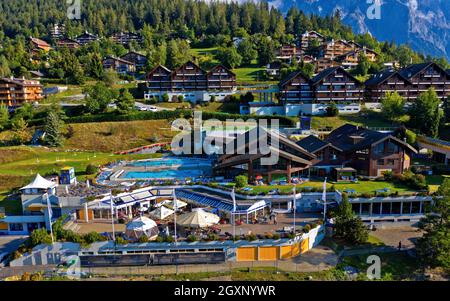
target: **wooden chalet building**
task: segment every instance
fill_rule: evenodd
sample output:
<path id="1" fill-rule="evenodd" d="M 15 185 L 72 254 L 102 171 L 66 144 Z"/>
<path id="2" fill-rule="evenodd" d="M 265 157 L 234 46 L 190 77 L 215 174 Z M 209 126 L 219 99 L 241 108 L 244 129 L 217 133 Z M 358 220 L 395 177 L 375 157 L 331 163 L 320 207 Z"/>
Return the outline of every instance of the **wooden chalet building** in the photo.
<path id="1" fill-rule="evenodd" d="M 392 69 L 388 69 L 374 75 L 370 79 L 365 82 L 365 96 L 366 102 L 375 103 L 379 103 L 386 94 L 386 93 L 395 91 L 407 101 L 411 102 L 415 101 L 420 94 L 426 91 L 430 88 L 434 88 L 439 97 L 444 101 L 450 94 L 450 74 L 433 62 L 411 65 L 398 71 Z"/>
<path id="2" fill-rule="evenodd" d="M 104 70 L 105 69 L 111 69 L 115 71 L 120 74 L 128 74 L 133 73 L 137 70 L 133 62 L 130 62 L 121 58 L 111 57 L 113 56 L 108 56 L 104 58 L 102 62 Z"/>
<path id="3" fill-rule="evenodd" d="M 81 47 L 80 42 L 79 44 L 76 40 L 67 38 L 65 38 L 58 40 L 56 43 L 58 48 L 61 48 L 66 47 L 69 49 L 77 49 Z"/>
<path id="4" fill-rule="evenodd" d="M 330 41 L 325 43 L 321 45 L 318 56 L 321 57 L 328 59 L 334 60 L 336 58 L 354 50 L 353 45 L 348 43 L 347 41 L 341 40 L 332 40 Z"/>
<path id="5" fill-rule="evenodd" d="M 393 69 L 387 69 L 374 75 L 365 82 L 365 101 L 369 103 L 380 103 L 387 93 L 397 92 L 401 96 L 407 100 L 408 100 L 408 93 L 410 84 L 411 84 L 409 80 L 405 78 L 398 72 Z"/>
<path id="6" fill-rule="evenodd" d="M 264 129 L 260 127 L 257 127 L 240 135 L 230 143 L 232 145 L 227 145 L 227 150 L 230 146 L 234 150 L 234 154 L 225 154 L 219 157 L 218 163 L 214 166 L 214 174 L 231 177 L 244 173 L 248 175 L 249 182 L 252 182 L 259 177 L 266 177 L 268 182 L 271 182 L 273 175 L 285 175 L 288 182 L 290 182 L 293 176 L 300 174 L 311 166 L 311 160 L 315 159 L 315 156 L 293 142 L 286 137 L 273 131 Z M 263 165 L 260 159 L 272 156 L 261 150 L 260 145 L 258 141 L 260 137 L 267 137 L 267 144 L 271 152 L 278 154 L 278 158 L 277 162 L 271 165 Z M 238 145 L 237 141 L 243 141 L 242 145 Z M 249 151 L 254 147 L 256 151 Z M 278 140 L 278 146 L 274 143 Z"/>
<path id="7" fill-rule="evenodd" d="M 326 139 L 325 142 L 342 151 L 337 157 L 340 158 L 342 167 L 350 167 L 356 170 L 358 175 L 370 177 L 381 177 L 385 171 L 391 171 L 394 173 L 401 173 L 411 167 L 411 158 L 412 154 L 417 152 L 412 146 L 390 134 L 382 133 L 353 125 L 347 124 L 332 131 Z"/>
<path id="8" fill-rule="evenodd" d="M 302 34 L 302 35 L 300 39 L 300 47 L 302 51 L 304 51 L 308 50 L 311 45 L 311 44 L 313 41 L 317 41 L 317 44 L 323 44 L 325 40 L 325 37 L 321 34 L 315 31 L 309 31 Z"/>
<path id="9" fill-rule="evenodd" d="M 119 32 L 112 35 L 113 42 L 124 45 L 128 45 L 133 42 L 140 43 L 142 42 L 142 36 L 136 33 L 130 32 Z"/>
<path id="10" fill-rule="evenodd" d="M 286 61 L 290 61 L 293 59 L 297 59 L 297 60 L 301 57 L 302 51 L 294 45 L 283 45 L 278 51 L 277 57 L 276 58 L 280 60 Z"/>
<path id="11" fill-rule="evenodd" d="M 340 65 L 346 69 L 354 68 L 358 65 L 360 54 L 364 54 L 370 62 L 375 62 L 378 56 L 378 55 L 375 51 L 362 47 L 364 48 L 359 48 L 355 50 L 353 50 L 335 58 L 335 61 L 339 63 L 339 65 Z"/>
<path id="12" fill-rule="evenodd" d="M 90 33 L 86 31 L 86 32 L 76 37 L 75 39 L 79 44 L 83 46 L 92 42 L 100 40 L 98 39 L 100 38 L 96 35 Z"/>
<path id="13" fill-rule="evenodd" d="M 158 66 L 146 74 L 147 90 L 143 97 L 149 99 L 154 97 L 159 98 L 166 93 L 169 95 L 169 99 L 182 95 L 187 100 L 192 102 L 203 101 L 209 101 L 213 96 L 218 100 L 223 100 L 226 96 L 234 93 L 236 89 L 236 76 L 232 71 L 221 65 L 215 66 L 208 72 L 202 69 L 191 60 L 173 71 L 163 66 Z"/>
<path id="14" fill-rule="evenodd" d="M 141 69 L 145 68 L 146 65 L 148 60 L 146 56 L 140 53 L 133 51 L 131 51 L 126 54 L 120 57 L 120 58 L 129 62 L 131 62 L 135 65 L 137 69 Z"/>
<path id="15" fill-rule="evenodd" d="M 312 164 L 308 173 L 310 175 L 315 176 L 324 177 L 331 173 L 333 168 L 338 168 L 342 166 L 342 162 L 344 162 L 345 158 L 342 150 L 331 143 L 324 141 L 313 135 L 311 135 L 305 138 L 304 138 L 297 142 L 297 146 L 298 145 L 317 157 L 311 160 Z"/>
<path id="16" fill-rule="evenodd" d="M 41 51 L 48 52 L 51 50 L 51 46 L 45 41 L 40 39 L 31 37 L 30 39 L 33 49 L 32 48 L 33 53 Z"/>
<path id="17" fill-rule="evenodd" d="M 302 71 L 298 71 L 290 74 L 284 80 L 280 82 L 280 98 L 283 103 L 304 103 L 311 104 L 314 100 L 314 93 L 311 81 Z"/>
<path id="18" fill-rule="evenodd" d="M 0 78 L 0 104 L 16 107 L 28 102 L 29 103 L 39 101 L 43 98 L 42 93 L 42 86 L 39 81 L 35 80 L 29 80 L 22 78 Z"/>
<path id="19" fill-rule="evenodd" d="M 426 91 L 430 88 L 434 88 L 439 97 L 444 101 L 450 94 L 450 76 L 447 72 L 434 62 L 426 62 L 428 63 L 414 64 L 402 69 L 399 72 L 400 75 L 407 79 L 410 83 L 408 90 L 408 101 L 414 101 L 422 93 Z"/>
<path id="20" fill-rule="evenodd" d="M 341 67 L 333 67 L 324 70 L 311 79 L 311 83 L 314 93 L 314 101 L 318 103 L 343 102 L 354 102 L 359 103 L 363 98 L 363 90 L 360 82 Z"/>

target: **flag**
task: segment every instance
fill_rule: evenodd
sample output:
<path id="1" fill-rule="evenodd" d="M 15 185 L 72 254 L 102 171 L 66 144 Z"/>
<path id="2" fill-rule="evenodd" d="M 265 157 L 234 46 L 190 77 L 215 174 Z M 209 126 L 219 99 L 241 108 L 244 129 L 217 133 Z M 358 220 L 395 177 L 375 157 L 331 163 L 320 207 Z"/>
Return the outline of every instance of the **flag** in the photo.
<path id="1" fill-rule="evenodd" d="M 175 192 L 175 189 L 173 189 L 173 200 L 174 204 L 173 207 L 175 212 L 177 211 L 178 207 L 177 200 Z"/>
<path id="2" fill-rule="evenodd" d="M 325 180 L 323 184 L 323 190 L 322 197 L 322 201 L 326 202 L 326 194 L 327 184 L 327 180 L 325 177 Z"/>
<path id="3" fill-rule="evenodd" d="M 296 188 L 294 185 L 293 190 L 293 210 L 296 211 Z"/>
<path id="4" fill-rule="evenodd" d="M 237 207 L 236 205 L 235 190 L 233 186 L 233 189 L 231 193 L 231 195 L 233 202 L 233 212 L 236 212 Z"/>
<path id="5" fill-rule="evenodd" d="M 51 205 L 48 194 L 45 194 L 47 205 L 48 209 L 49 219 L 51 221 L 53 214 L 52 210 Z"/>

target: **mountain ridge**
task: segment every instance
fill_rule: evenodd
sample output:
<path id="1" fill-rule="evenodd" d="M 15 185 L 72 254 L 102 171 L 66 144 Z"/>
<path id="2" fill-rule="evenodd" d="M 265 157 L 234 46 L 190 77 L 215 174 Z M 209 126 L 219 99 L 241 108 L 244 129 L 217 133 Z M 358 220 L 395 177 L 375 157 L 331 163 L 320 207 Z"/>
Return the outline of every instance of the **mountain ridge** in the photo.
<path id="1" fill-rule="evenodd" d="M 332 14 L 339 8 L 344 23 L 351 26 L 356 33 L 369 33 L 379 40 L 384 41 L 393 41 L 397 44 L 408 44 L 415 50 L 425 54 L 434 56 L 445 57 L 450 61 L 450 1 L 446 0 L 381 0 L 380 15 L 381 19 L 369 19 L 367 13 L 368 9 L 373 5 L 360 0 L 268 0 L 269 4 L 275 7 L 284 13 L 294 6 L 306 13 L 313 13 L 323 16 Z"/>

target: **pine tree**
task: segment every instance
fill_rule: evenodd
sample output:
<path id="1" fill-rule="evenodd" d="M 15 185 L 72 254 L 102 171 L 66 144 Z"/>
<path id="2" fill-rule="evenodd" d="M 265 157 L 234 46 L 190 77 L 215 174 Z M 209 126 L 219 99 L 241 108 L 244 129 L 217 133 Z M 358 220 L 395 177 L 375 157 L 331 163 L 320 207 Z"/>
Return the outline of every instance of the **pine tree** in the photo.
<path id="1" fill-rule="evenodd" d="M 53 147 L 57 147 L 62 146 L 63 142 L 63 133 L 62 135 L 63 124 L 64 124 L 59 115 L 58 112 L 57 112 L 53 110 L 49 110 L 46 117 L 45 122 L 44 130 L 45 132 L 45 140 L 46 144 Z"/>
<path id="2" fill-rule="evenodd" d="M 335 231 L 335 235 L 339 238 L 343 239 L 349 243 L 354 244 L 361 244 L 366 242 L 368 238 L 368 232 L 367 228 L 359 217 L 355 215 L 352 209 L 352 206 L 349 201 L 347 194 L 344 193 L 342 196 L 342 200 L 337 210 L 336 214 Z"/>
<path id="3" fill-rule="evenodd" d="M 117 108 L 119 112 L 119 113 L 123 114 L 128 112 L 132 110 L 135 102 L 134 98 L 128 89 L 121 89 L 120 94 L 116 102 Z"/>
<path id="4" fill-rule="evenodd" d="M 5 127 L 7 124 L 9 120 L 9 114 L 8 109 L 5 105 L 1 104 L 0 107 L 0 131 L 2 131 Z"/>

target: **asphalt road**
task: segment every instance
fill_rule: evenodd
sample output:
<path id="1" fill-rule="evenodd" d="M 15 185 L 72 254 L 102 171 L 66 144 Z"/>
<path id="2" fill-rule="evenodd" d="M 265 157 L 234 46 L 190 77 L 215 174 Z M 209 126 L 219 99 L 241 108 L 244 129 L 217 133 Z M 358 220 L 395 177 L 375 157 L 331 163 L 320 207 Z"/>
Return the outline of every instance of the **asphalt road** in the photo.
<path id="1" fill-rule="evenodd" d="M 26 240 L 28 236 L 0 236 L 0 254 L 3 253 L 10 253 L 14 251 Z"/>

